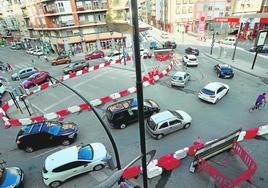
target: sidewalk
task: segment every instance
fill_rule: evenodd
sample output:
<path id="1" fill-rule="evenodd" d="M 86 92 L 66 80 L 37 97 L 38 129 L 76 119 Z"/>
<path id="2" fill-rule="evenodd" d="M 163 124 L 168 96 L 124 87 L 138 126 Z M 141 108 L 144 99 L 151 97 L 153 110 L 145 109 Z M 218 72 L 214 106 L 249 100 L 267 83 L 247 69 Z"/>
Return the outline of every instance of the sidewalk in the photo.
<path id="1" fill-rule="evenodd" d="M 225 63 L 231 65 L 233 68 L 243 72 L 251 75 L 268 81 L 268 64 L 266 64 L 256 61 L 253 71 L 251 68 L 252 64 L 252 62 L 245 61 L 236 58 L 234 61 L 230 58 L 232 57 L 221 57 L 220 59 L 218 55 L 211 55 L 208 53 L 204 53 L 204 55 L 217 61 L 220 63 Z"/>

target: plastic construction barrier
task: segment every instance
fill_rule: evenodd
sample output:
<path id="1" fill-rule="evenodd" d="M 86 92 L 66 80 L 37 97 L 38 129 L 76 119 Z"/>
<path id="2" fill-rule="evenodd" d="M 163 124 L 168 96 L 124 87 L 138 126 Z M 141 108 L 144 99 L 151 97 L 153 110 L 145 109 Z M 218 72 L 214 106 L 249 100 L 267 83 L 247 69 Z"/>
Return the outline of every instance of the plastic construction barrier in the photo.
<path id="1" fill-rule="evenodd" d="M 122 175 L 124 179 L 125 178 L 127 180 L 133 178 L 138 177 L 141 171 L 141 166 L 134 166 L 129 168 L 128 168 L 124 171 Z"/>
<path id="2" fill-rule="evenodd" d="M 254 128 L 246 130 L 246 135 L 243 137 L 246 139 L 250 139 L 255 138 L 257 134 L 259 129 L 257 128 Z"/>
<path id="3" fill-rule="evenodd" d="M 180 165 L 181 161 L 178 159 L 172 157 L 172 158 L 168 160 L 163 162 L 161 167 L 168 171 L 170 171 L 176 168 Z"/>

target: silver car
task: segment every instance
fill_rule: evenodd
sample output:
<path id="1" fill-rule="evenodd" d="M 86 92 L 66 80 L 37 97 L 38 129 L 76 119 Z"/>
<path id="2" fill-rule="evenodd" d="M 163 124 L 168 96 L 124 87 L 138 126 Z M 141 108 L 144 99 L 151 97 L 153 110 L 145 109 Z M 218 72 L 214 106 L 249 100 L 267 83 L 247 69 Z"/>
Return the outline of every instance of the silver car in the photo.
<path id="1" fill-rule="evenodd" d="M 26 67 L 28 68 L 24 68 L 15 73 L 11 75 L 11 78 L 13 81 L 21 79 L 26 78 L 27 78 L 33 74 L 38 72 L 38 70 L 34 67 Z"/>
<path id="2" fill-rule="evenodd" d="M 167 111 L 161 112 L 151 116 L 147 121 L 146 125 L 146 129 L 148 132 L 153 138 L 160 139 L 165 135 L 169 134 L 181 129 L 186 129 L 190 127 L 192 119 L 190 115 L 183 111 L 179 110 L 174 111 L 168 110 Z"/>
<path id="3" fill-rule="evenodd" d="M 175 73 L 171 78 L 171 86 L 177 86 L 184 87 L 186 84 L 190 79 L 190 74 L 185 72 L 183 72 L 179 71 Z"/>

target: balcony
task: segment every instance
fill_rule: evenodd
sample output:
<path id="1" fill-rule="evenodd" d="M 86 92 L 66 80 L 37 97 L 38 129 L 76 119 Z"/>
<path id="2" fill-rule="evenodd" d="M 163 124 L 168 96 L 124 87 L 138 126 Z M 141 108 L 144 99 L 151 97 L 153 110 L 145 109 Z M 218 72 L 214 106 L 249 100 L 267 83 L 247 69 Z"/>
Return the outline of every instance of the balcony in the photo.
<path id="1" fill-rule="evenodd" d="M 56 9 L 48 9 L 50 10 L 45 10 L 44 14 L 45 12 L 45 16 L 58 16 L 63 15 L 72 14 L 72 12 L 68 12 L 60 11 Z"/>
<path id="2" fill-rule="evenodd" d="M 80 21 L 80 27 L 94 26 L 101 25 L 106 25 L 106 21 L 104 20 L 99 21 L 92 22 L 86 21 Z"/>
<path id="3" fill-rule="evenodd" d="M 104 6 L 85 6 L 77 7 L 77 13 L 81 13 L 96 12 L 103 11 L 107 11 L 108 7 L 107 5 L 102 5 Z"/>

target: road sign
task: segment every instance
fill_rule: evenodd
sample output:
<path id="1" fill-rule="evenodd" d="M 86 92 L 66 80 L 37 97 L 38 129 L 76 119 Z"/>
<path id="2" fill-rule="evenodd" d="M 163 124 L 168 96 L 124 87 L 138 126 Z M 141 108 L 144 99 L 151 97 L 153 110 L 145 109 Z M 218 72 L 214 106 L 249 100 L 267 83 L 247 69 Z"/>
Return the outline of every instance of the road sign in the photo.
<path id="1" fill-rule="evenodd" d="M 259 33 L 257 39 L 256 47 L 263 46 L 265 45 L 263 44 L 265 44 L 268 32 L 268 30 L 263 30 L 259 31 Z"/>

